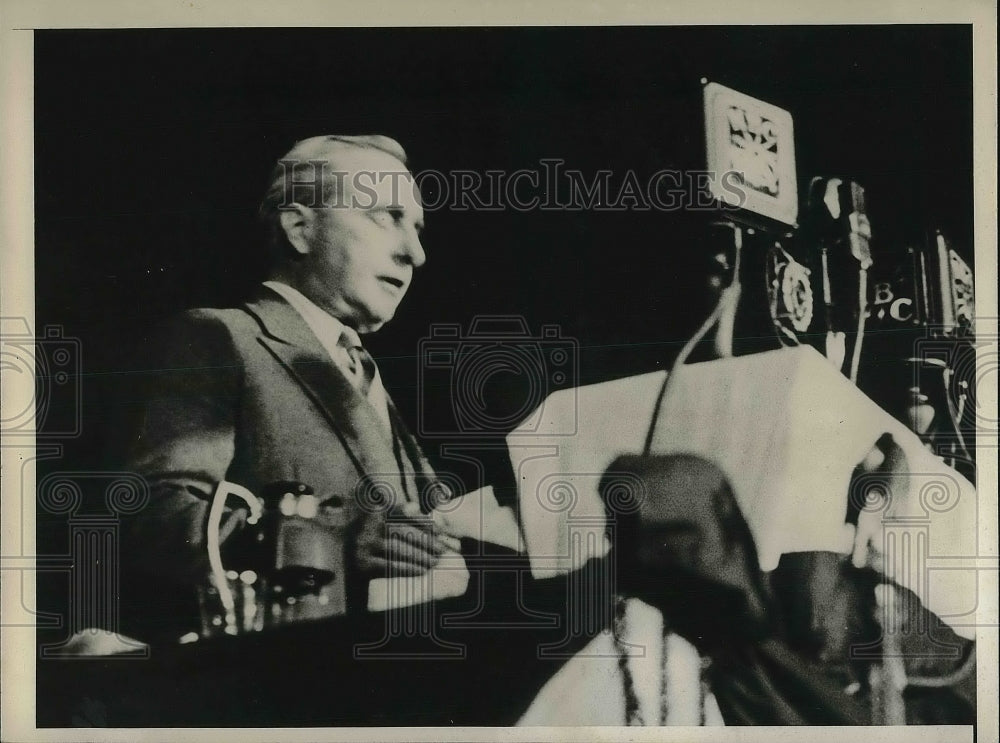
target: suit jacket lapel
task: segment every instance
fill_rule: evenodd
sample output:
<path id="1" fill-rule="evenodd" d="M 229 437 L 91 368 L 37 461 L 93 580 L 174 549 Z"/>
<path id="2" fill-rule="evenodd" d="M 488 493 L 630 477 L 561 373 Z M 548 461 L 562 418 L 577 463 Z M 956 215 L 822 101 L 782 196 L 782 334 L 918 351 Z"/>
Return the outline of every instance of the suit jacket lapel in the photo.
<path id="1" fill-rule="evenodd" d="M 245 305 L 247 310 L 258 319 L 263 331 L 257 338 L 285 368 L 324 414 L 342 442 L 359 472 L 392 487 L 397 494 L 403 492 L 399 469 L 392 451 L 391 443 L 382 432 L 384 428 L 374 409 L 352 385 L 350 381 L 333 361 L 297 311 L 275 292 L 263 287 L 257 297 Z"/>

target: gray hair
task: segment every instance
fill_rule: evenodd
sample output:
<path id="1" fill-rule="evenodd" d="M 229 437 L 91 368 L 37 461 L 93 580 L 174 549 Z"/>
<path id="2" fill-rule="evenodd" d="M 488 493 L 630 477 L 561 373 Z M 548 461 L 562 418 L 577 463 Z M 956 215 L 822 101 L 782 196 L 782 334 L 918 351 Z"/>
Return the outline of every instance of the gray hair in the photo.
<path id="1" fill-rule="evenodd" d="M 287 255 L 287 240 L 280 223 L 280 212 L 295 201 L 308 206 L 317 206 L 334 203 L 338 179 L 329 174 L 330 163 L 337 151 L 347 147 L 378 150 L 390 155 L 406 166 L 407 158 L 405 150 L 397 141 L 385 135 L 370 134 L 366 135 L 322 135 L 300 140 L 281 158 L 277 161 L 269 179 L 269 184 L 259 207 L 259 216 L 267 230 L 272 259 L 276 260 Z M 297 193 L 308 194 L 308 198 L 302 199 L 295 198 Z M 320 185 L 320 194 L 315 188 Z"/>

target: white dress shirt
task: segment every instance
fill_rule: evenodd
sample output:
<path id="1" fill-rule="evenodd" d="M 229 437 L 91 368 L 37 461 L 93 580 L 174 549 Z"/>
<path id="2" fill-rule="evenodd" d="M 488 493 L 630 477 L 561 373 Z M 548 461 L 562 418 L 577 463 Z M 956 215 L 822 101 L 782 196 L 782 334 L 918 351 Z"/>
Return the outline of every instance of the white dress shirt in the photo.
<path id="1" fill-rule="evenodd" d="M 299 314 L 327 352 L 331 359 L 350 380 L 354 378 L 354 362 L 345 348 L 339 342 L 345 328 L 343 323 L 323 310 L 297 290 L 283 283 L 271 280 L 262 283 L 283 297 Z M 379 418 L 384 425 L 384 433 L 391 438 L 391 426 L 388 411 L 386 393 L 376 364 L 375 371 L 366 397 L 374 407 Z"/>

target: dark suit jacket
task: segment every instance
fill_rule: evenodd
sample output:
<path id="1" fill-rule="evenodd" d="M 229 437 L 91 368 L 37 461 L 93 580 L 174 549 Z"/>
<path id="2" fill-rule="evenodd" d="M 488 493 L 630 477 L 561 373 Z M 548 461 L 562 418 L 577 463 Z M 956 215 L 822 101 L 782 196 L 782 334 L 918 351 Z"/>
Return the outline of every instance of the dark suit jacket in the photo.
<path id="1" fill-rule="evenodd" d="M 194 309 L 171 321 L 154 342 L 139 404 L 139 421 L 130 444 L 129 468 L 148 479 L 151 501 L 124 529 L 123 559 L 129 567 L 188 584 L 203 582 L 208 570 L 205 529 L 211 498 L 220 480 L 235 482 L 259 495 L 265 485 L 278 481 L 297 481 L 310 485 L 319 496 L 341 495 L 347 502 L 347 521 L 357 518 L 356 488 L 365 475 L 389 486 L 398 493 L 433 484 L 435 475 L 390 401 L 389 409 L 397 446 L 378 419 L 373 407 L 354 389 L 298 313 L 278 294 L 263 286 L 256 297 L 239 309 Z M 229 512 L 223 527 L 224 538 L 236 528 L 246 512 Z M 404 451 L 417 476 L 402 476 L 396 450 Z"/>

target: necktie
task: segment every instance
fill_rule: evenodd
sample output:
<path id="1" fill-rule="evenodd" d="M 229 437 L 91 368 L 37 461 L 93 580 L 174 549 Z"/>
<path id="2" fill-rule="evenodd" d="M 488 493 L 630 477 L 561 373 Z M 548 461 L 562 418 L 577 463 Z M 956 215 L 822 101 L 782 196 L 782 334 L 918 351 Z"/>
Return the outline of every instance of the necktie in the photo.
<path id="1" fill-rule="evenodd" d="M 346 352 L 348 363 L 347 370 L 354 386 L 362 394 L 367 396 L 375 373 L 375 367 L 374 360 L 363 347 L 357 333 L 351 328 L 345 326 L 338 341 L 338 345 Z"/>

